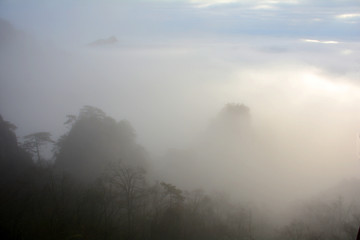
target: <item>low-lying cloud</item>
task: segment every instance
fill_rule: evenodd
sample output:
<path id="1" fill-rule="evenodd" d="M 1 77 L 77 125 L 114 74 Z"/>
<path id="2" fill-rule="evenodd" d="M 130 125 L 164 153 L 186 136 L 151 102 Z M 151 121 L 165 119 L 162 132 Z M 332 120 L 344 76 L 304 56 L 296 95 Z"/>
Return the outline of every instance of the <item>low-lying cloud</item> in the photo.
<path id="1" fill-rule="evenodd" d="M 206 1 L 167 3 L 161 2 L 133 5 L 126 1 L 120 4 L 92 2 L 82 12 L 80 4 L 68 13 L 75 24 L 69 27 L 62 14 L 68 3 L 58 10 L 51 4 L 45 6 L 55 13 L 51 23 L 46 23 L 44 15 L 30 22 L 25 21 L 43 8 L 36 5 L 27 15 L 21 17 L 10 10 L 18 8 L 7 1 L 1 4 L 9 9 L 0 13 L 29 34 L 9 34 L 10 41 L 0 42 L 3 51 L 0 57 L 0 112 L 5 118 L 18 126 L 18 135 L 23 136 L 35 131 L 50 131 L 56 137 L 64 133 L 63 122 L 67 114 L 77 113 L 83 105 L 97 106 L 116 119 L 127 119 L 134 126 L 140 143 L 151 152 L 154 165 L 163 167 L 165 176 L 181 187 L 199 187 L 230 190 L 238 197 L 244 193 L 235 189 L 242 188 L 250 199 L 271 199 L 281 205 L 280 198 L 288 203 L 320 191 L 345 178 L 356 176 L 358 167 L 357 139 L 360 128 L 360 113 L 358 105 L 360 98 L 360 46 L 357 33 L 353 29 L 358 26 L 356 13 L 348 14 L 349 1 L 341 5 L 338 12 L 327 11 L 336 7 L 335 1 L 324 9 L 320 7 L 323 1 L 313 5 L 308 1 L 303 4 L 297 1 L 259 1 L 258 4 L 276 5 L 276 9 L 269 10 L 263 5 L 252 6 L 242 1 L 220 1 L 215 5 Z M 231 151 L 222 151 L 208 148 L 204 141 L 218 113 L 226 103 L 243 103 L 251 109 L 251 140 L 241 142 L 242 157 L 255 161 L 237 162 L 237 145 L 231 146 Z M 169 149 L 181 152 L 178 165 L 163 166 Z M 90 46 L 86 44 L 115 35 L 117 41 L 112 45 Z M 90 19 L 94 6 L 99 6 L 97 19 Z M 194 166 L 181 165 L 181 161 L 193 162 Z M 114 6 L 126 13 L 117 15 Z M 342 22 L 344 19 L 355 19 L 355 23 Z M 311 4 L 309 12 L 301 11 Z M 55 36 L 55 42 L 47 42 Z M 186 179 L 182 174 L 187 171 Z"/>

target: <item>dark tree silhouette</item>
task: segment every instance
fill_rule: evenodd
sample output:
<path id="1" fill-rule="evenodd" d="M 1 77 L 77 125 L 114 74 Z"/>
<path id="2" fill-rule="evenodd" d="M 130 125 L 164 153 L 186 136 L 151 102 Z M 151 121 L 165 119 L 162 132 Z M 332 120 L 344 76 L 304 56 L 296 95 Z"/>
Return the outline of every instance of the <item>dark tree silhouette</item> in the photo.
<path id="1" fill-rule="evenodd" d="M 126 211 L 127 233 L 126 232 L 127 239 L 134 239 L 135 235 L 134 219 L 137 211 L 139 209 L 141 201 L 146 191 L 144 174 L 146 174 L 144 170 L 140 168 L 135 168 L 129 167 L 117 162 L 118 163 L 111 164 L 111 168 L 109 174 L 108 181 L 109 187 L 113 188 L 117 191 L 120 201 L 123 205 Z"/>
<path id="2" fill-rule="evenodd" d="M 112 118 L 108 116 L 101 110 L 90 106 L 86 106 L 81 109 L 79 116 L 69 116 L 66 122 L 70 127 L 68 132 L 59 139 L 55 146 L 54 152 L 55 154 L 55 165 L 57 169 L 68 173 L 79 179 L 86 181 L 93 181 L 98 178 L 107 167 L 108 163 L 117 162 L 120 157 L 124 163 L 134 166 L 139 166 L 144 167 L 146 162 L 146 152 L 141 146 L 137 144 L 134 130 L 127 121 L 121 121 L 117 122 Z"/>
<path id="3" fill-rule="evenodd" d="M 41 146 L 42 146 L 48 143 L 54 143 L 54 142 L 51 138 L 51 134 L 48 132 L 35 132 L 37 133 L 30 134 L 25 136 L 24 139 L 23 148 L 32 154 L 35 154 L 37 158 L 37 161 L 40 162 L 41 160 L 41 153 L 40 155 Z"/>
<path id="4" fill-rule="evenodd" d="M 15 172 L 19 172 L 19 171 L 32 165 L 31 157 L 19 146 L 16 135 L 15 135 L 14 131 L 17 127 L 13 124 L 4 120 L 0 114 L 0 170 L 2 173 L 3 180 L 5 176 L 14 177 Z"/>
<path id="5" fill-rule="evenodd" d="M 125 121 L 116 122 L 99 109 L 87 106 L 83 108 L 78 116 L 68 116 L 69 132 L 61 137 L 56 144 L 56 159 L 55 166 L 50 164 L 45 165 L 32 161 L 30 151 L 40 159 L 40 147 L 51 139 L 50 134 L 43 132 L 31 134 L 26 137 L 29 147 L 28 152 L 18 145 L 14 125 L 0 118 L 0 239 L 16 239 L 20 240 L 47 239 L 61 240 L 65 239 L 110 240 L 120 239 L 125 240 L 183 240 L 254 239 L 303 240 L 354 240 L 357 233 L 357 240 L 360 240 L 360 206 L 356 198 L 352 201 L 340 198 L 336 201 L 322 198 L 304 205 L 299 214 L 286 225 L 275 230 L 274 226 L 263 218 L 259 211 L 244 204 L 236 203 L 220 194 L 208 196 L 202 190 L 187 192 L 170 183 L 158 182 L 146 173 L 141 167 L 145 160 L 142 149 L 136 142 L 134 131 L 129 123 Z M 228 119 L 247 118 L 248 110 L 242 105 L 229 105 L 219 114 Z M 359 180 L 354 180 L 341 187 L 359 196 Z M 93 181 L 82 181 L 78 176 L 85 173 L 93 177 Z M 179 160 L 191 160 L 191 154 L 179 154 Z M 58 170 L 69 170 L 70 175 Z M 206 171 L 209 165 L 202 165 Z"/>

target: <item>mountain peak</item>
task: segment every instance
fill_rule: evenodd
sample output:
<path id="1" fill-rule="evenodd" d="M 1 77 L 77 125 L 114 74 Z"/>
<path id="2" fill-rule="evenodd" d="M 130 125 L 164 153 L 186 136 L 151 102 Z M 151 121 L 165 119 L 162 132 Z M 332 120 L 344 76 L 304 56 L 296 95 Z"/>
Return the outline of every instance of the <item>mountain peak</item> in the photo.
<path id="1" fill-rule="evenodd" d="M 90 46 L 100 46 L 113 45 L 117 43 L 118 41 L 118 40 L 115 36 L 111 36 L 111 37 L 103 39 L 99 39 L 93 42 L 89 43 Z"/>

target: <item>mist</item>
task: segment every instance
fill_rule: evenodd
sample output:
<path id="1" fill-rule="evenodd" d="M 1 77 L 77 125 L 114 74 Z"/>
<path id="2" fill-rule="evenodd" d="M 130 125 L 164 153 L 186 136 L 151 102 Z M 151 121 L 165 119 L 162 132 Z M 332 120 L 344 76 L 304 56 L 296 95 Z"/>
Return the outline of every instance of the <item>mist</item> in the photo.
<path id="1" fill-rule="evenodd" d="M 96 1 L 84 2 L 0 1 L 0 113 L 3 118 L 17 126 L 18 142 L 26 142 L 24 137 L 35 132 L 49 131 L 55 141 L 63 136 L 72 137 L 71 132 L 77 125 L 64 125 L 67 115 L 78 115 L 79 122 L 87 111 L 82 106 L 93 106 L 102 110 L 101 119 L 109 116 L 119 122 L 126 136 L 129 127 L 135 133 L 131 143 L 115 142 L 124 145 L 104 153 L 103 161 L 116 155 L 146 163 L 147 178 L 152 182 L 160 181 L 170 183 L 184 191 L 202 190 L 211 196 L 219 196 L 247 206 L 255 212 L 255 218 L 268 219 L 279 229 L 293 220 L 297 208 L 314 199 L 333 200 L 341 197 L 347 205 L 358 205 L 359 193 L 358 189 L 360 114 L 360 78 L 359 4 L 354 1 L 318 1 L 317 3 L 294 1 L 183 1 Z M 46 161 L 57 163 L 67 155 L 57 155 L 49 145 L 41 150 Z M 354 186 L 347 192 L 341 192 L 349 186 Z"/>

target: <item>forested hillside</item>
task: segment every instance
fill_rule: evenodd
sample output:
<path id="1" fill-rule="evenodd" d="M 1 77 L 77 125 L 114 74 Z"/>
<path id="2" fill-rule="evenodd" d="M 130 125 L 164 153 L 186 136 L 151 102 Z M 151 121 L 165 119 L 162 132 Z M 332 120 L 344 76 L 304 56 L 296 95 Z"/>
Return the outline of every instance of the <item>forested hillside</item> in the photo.
<path id="1" fill-rule="evenodd" d="M 354 201 L 360 194 L 358 180 L 349 181 L 328 192 L 326 199 L 310 199 L 293 211 L 288 223 L 281 225 L 275 224 L 265 210 L 240 200 L 235 201 L 227 197 L 225 193 L 211 193 L 198 189 L 184 191 L 172 183 L 160 182 L 147 174 L 148 162 L 146 151 L 136 141 L 135 131 L 129 122 L 121 121 L 117 122 L 99 109 L 88 106 L 82 108 L 78 116 L 69 115 L 65 123 L 69 130 L 53 144 L 54 163 L 44 159 L 39 161 L 37 154 L 18 142 L 14 132 L 15 126 L 1 118 L 0 134 L 1 146 L 1 218 L 1 239 L 165 239 L 307 239 L 354 239 L 360 222 L 360 202 Z M 227 111 L 238 111 L 242 114 L 244 107 L 228 107 Z M 338 191 L 347 188 L 346 192 Z"/>

